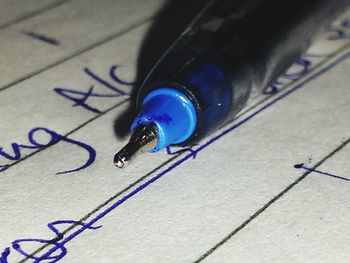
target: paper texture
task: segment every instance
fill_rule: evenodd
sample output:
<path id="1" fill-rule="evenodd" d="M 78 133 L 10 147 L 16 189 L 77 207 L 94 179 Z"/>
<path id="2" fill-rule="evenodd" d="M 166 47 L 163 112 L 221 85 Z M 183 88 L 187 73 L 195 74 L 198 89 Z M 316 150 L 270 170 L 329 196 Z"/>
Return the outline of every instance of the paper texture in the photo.
<path id="1" fill-rule="evenodd" d="M 139 50 L 157 12 L 165 2 L 154 0 L 115 1 L 75 0 L 67 1 L 9 1 L 1 2 L 0 37 L 0 208 L 0 262 L 286 262 L 349 262 L 350 180 L 350 12 L 339 18 L 332 26 L 280 80 L 247 106 L 236 118 L 195 147 L 171 155 L 165 151 L 141 156 L 125 170 L 116 169 L 112 162 L 113 154 L 126 143 L 127 138 L 122 139 L 115 135 L 115 119 L 127 110 L 131 86 L 136 74 Z M 172 148 L 172 153 L 182 149 Z"/>

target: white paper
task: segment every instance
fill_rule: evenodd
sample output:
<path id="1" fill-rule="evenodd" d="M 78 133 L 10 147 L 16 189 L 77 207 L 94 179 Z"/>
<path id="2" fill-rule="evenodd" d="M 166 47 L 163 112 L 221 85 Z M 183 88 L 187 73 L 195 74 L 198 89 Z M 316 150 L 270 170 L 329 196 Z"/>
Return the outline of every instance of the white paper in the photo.
<path id="1" fill-rule="evenodd" d="M 138 1 L 76 1 L 36 1 L 15 12 L 13 17 L 27 17 L 17 21 L 9 19 L 0 20 L 5 26 L 0 31 L 0 128 L 0 208 L 0 262 L 201 262 L 337 262 L 350 262 L 350 252 L 347 248 L 350 240 L 349 222 L 350 166 L 350 102 L 350 42 L 349 13 L 339 19 L 276 84 L 277 93 L 263 95 L 251 101 L 238 117 L 193 148 L 178 155 L 170 155 L 164 150 L 158 153 L 141 155 L 126 170 L 118 170 L 112 163 L 113 154 L 125 144 L 127 139 L 116 138 L 113 121 L 128 107 L 128 96 L 108 97 L 88 97 L 84 106 L 74 106 L 73 98 L 80 98 L 90 90 L 95 94 L 122 95 L 91 76 L 94 75 L 123 92 L 130 92 L 130 86 L 117 83 L 109 74 L 110 69 L 124 82 L 132 82 L 135 78 L 138 53 L 145 35 L 152 26 L 152 18 L 165 2 L 156 0 Z M 28 31 L 57 40 L 57 45 L 29 36 Z M 63 94 L 71 96 L 68 100 Z"/>

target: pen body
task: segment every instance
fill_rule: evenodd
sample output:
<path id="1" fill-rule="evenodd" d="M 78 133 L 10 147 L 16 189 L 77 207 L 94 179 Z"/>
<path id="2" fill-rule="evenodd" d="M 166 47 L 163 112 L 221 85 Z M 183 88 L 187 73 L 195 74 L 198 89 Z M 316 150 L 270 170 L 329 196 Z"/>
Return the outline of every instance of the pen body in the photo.
<path id="1" fill-rule="evenodd" d="M 165 54 L 154 68 L 142 86 L 138 99 L 138 104 L 141 108 L 144 98 L 153 91 L 160 88 L 173 88 L 184 94 L 192 103 L 196 111 L 197 119 L 196 126 L 192 135 L 182 142 L 177 144 L 184 145 L 193 144 L 217 129 L 244 107 L 249 97 L 254 93 L 258 93 L 279 77 L 309 46 L 313 38 L 333 20 L 337 14 L 346 8 L 349 4 L 349 0 L 323 0 L 295 1 L 287 0 L 283 1 L 271 0 L 259 1 L 255 0 L 245 1 L 233 1 L 218 0 L 209 2 L 207 6 L 198 16 L 192 24 Z"/>

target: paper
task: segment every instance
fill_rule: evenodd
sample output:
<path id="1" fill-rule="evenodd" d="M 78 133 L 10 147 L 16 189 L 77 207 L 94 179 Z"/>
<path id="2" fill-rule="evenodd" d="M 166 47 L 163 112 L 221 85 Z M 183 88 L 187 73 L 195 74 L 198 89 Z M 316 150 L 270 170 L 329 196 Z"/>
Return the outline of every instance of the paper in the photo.
<path id="1" fill-rule="evenodd" d="M 128 108 L 128 96 L 137 71 L 136 65 L 141 44 L 164 1 L 150 0 L 118 1 L 76 0 L 72 1 L 31 1 L 12 9 L 13 1 L 2 2 L 6 14 L 0 19 L 0 127 L 0 208 L 0 262 L 278 262 L 349 262 L 350 178 L 350 88 L 350 12 L 341 17 L 279 81 L 258 98 L 252 101 L 238 117 L 198 145 L 176 154 L 177 148 L 141 156 L 125 170 L 116 169 L 112 162 L 113 154 L 127 142 L 115 136 L 114 121 Z"/>

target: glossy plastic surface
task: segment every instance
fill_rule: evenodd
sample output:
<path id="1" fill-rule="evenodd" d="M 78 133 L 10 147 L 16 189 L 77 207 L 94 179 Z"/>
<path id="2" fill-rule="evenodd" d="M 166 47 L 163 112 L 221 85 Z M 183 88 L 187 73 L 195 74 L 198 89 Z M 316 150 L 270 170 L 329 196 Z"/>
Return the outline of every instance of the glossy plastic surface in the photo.
<path id="1" fill-rule="evenodd" d="M 157 145 L 152 152 L 158 151 L 167 146 L 180 143 L 188 139 L 192 134 L 196 127 L 197 119 L 196 111 L 191 101 L 181 91 L 171 88 L 159 88 L 148 94 L 144 99 L 141 107 L 141 111 L 134 121 L 131 128 L 132 132 L 137 126 L 152 124 L 156 126 L 157 136 L 158 138 Z"/>

